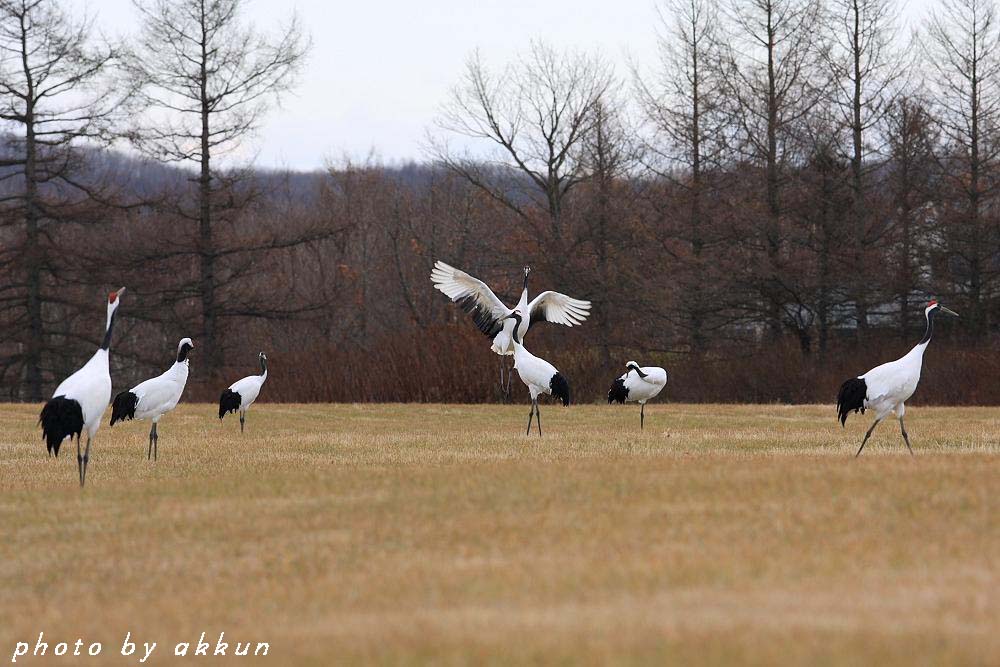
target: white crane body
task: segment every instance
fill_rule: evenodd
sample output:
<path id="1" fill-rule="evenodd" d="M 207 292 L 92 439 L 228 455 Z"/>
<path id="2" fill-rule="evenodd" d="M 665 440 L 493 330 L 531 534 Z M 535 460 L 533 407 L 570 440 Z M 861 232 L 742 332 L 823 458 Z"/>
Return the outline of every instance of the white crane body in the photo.
<path id="1" fill-rule="evenodd" d="M 526 435 L 530 435 L 530 428 L 533 415 L 537 416 L 538 432 L 541 437 L 540 412 L 538 406 L 538 395 L 545 394 L 555 396 L 566 406 L 570 404 L 570 389 L 567 380 L 551 363 L 532 354 L 526 350 L 521 341 L 518 333 L 521 320 L 520 311 L 516 311 L 509 317 L 515 321 L 512 342 L 513 346 L 514 366 L 521 380 L 529 390 L 532 403 L 528 423 Z"/>
<path id="2" fill-rule="evenodd" d="M 158 440 L 157 425 L 161 418 L 176 407 L 184 391 L 189 374 L 189 364 L 188 353 L 194 349 L 190 338 L 182 338 L 178 345 L 175 361 L 165 372 L 156 377 L 143 381 L 128 391 L 119 393 L 114 400 L 110 425 L 114 426 L 118 421 L 149 419 L 152 423 L 149 438 L 149 449 L 147 457 L 156 460 L 158 456 Z"/>
<path id="3" fill-rule="evenodd" d="M 621 404 L 628 402 L 637 402 L 641 405 L 640 414 L 640 420 L 641 428 L 644 428 L 644 409 L 645 403 L 658 395 L 666 385 L 668 376 L 665 369 L 651 366 L 641 367 L 634 360 L 626 363 L 626 372 L 614 381 L 608 393 L 608 403 L 617 402 Z"/>
<path id="4" fill-rule="evenodd" d="M 260 375 L 247 376 L 235 382 L 226 389 L 220 397 L 219 417 L 220 421 L 228 413 L 239 411 L 240 416 L 241 432 L 244 431 L 247 412 L 258 397 L 262 387 L 268 376 L 266 355 L 260 351 L 259 358 L 262 371 Z"/>
<path id="5" fill-rule="evenodd" d="M 108 295 L 105 333 L 100 347 L 83 366 L 60 383 L 41 411 L 39 419 L 49 455 L 57 458 L 63 440 L 77 438 L 77 456 L 80 485 L 84 486 L 91 443 L 99 428 L 101 419 L 111 400 L 112 383 L 110 375 L 109 352 L 115 318 L 120 302 L 120 296 L 126 289 L 122 287 Z M 88 437 L 85 451 L 80 451 L 80 437 L 85 430 Z"/>
<path id="6" fill-rule="evenodd" d="M 837 407 L 839 420 L 843 426 L 850 412 L 859 412 L 863 414 L 868 410 L 874 410 L 875 420 L 867 432 L 856 455 L 860 455 L 876 426 L 892 413 L 899 420 L 902 437 L 912 456 L 913 452 L 904 424 L 905 403 L 915 392 L 920 380 L 924 354 L 932 336 L 935 317 L 939 312 L 957 317 L 956 313 L 932 300 L 925 309 L 926 329 L 923 339 L 901 358 L 880 365 L 863 374 L 844 382 L 838 394 Z"/>

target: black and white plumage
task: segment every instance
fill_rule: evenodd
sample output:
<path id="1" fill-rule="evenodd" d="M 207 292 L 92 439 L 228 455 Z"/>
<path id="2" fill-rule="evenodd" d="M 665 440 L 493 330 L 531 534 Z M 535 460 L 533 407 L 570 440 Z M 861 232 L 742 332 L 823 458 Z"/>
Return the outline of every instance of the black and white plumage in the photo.
<path id="1" fill-rule="evenodd" d="M 925 309 L 926 329 L 922 340 L 900 359 L 880 365 L 860 376 L 846 380 L 839 390 L 837 402 L 838 417 L 843 427 L 850 412 L 864 412 L 869 409 L 875 411 L 875 421 L 866 433 L 856 456 L 860 454 L 876 426 L 890 414 L 895 414 L 900 423 L 901 433 L 908 450 L 913 453 L 904 424 L 905 403 L 915 392 L 920 378 L 923 356 L 932 336 L 935 317 L 940 313 L 958 317 L 958 314 L 932 300 Z"/>
<path id="2" fill-rule="evenodd" d="M 544 291 L 528 302 L 528 279 L 531 271 L 529 267 L 524 267 L 524 284 L 518 304 L 513 308 L 507 307 L 484 282 L 440 260 L 435 263 L 431 276 L 434 286 L 471 315 L 476 325 L 484 335 L 493 337 L 492 349 L 496 354 L 504 356 L 514 355 L 513 336 L 515 325 L 511 315 L 517 310 L 522 318 L 516 326 L 518 337 L 522 341 L 531 327 L 540 322 L 550 322 L 571 327 L 581 324 L 590 314 L 591 303 L 585 300 L 575 299 L 556 291 Z M 504 368 L 501 360 L 501 385 L 504 385 Z M 505 391 L 509 393 L 510 377 L 508 373 Z"/>
<path id="3" fill-rule="evenodd" d="M 157 424 L 162 417 L 176 407 L 184 391 L 189 373 L 189 362 L 188 355 L 194 348 L 192 339 L 184 338 L 179 341 L 174 363 L 162 374 L 138 384 L 129 391 L 119 393 L 114 399 L 110 427 L 120 421 L 150 419 L 152 423 L 149 438 L 148 459 L 156 460 L 158 456 L 158 441 Z"/>
<path id="4" fill-rule="evenodd" d="M 640 367 L 634 360 L 626 363 L 627 372 L 614 381 L 608 393 L 608 404 L 615 402 L 623 404 L 629 401 L 637 402 L 641 405 L 640 414 L 640 427 L 644 429 L 644 406 L 647 401 L 657 396 L 663 389 L 667 381 L 667 372 L 661 367 Z"/>
<path id="5" fill-rule="evenodd" d="M 532 354 L 525 349 L 520 339 L 521 314 L 517 310 L 510 316 L 515 322 L 515 326 L 512 330 L 512 338 L 514 362 L 514 367 L 522 381 L 528 387 L 532 402 L 528 423 L 526 435 L 530 435 L 530 428 L 533 415 L 537 418 L 538 436 L 542 436 L 538 405 L 538 395 L 543 394 L 549 394 L 561 400 L 564 406 L 570 405 L 570 388 L 567 380 L 552 364 Z"/>
<path id="6" fill-rule="evenodd" d="M 244 431 L 246 413 L 257 398 L 262 386 L 267 378 L 267 358 L 264 352 L 259 352 L 259 358 L 262 374 L 249 376 L 241 379 L 234 383 L 220 395 L 219 416 L 220 421 L 227 413 L 239 411 L 240 415 L 241 432 Z"/>
<path id="7" fill-rule="evenodd" d="M 63 381 L 41 411 L 39 420 L 49 455 L 58 455 L 61 444 L 67 437 L 77 439 L 77 455 L 79 480 L 82 487 L 85 483 L 86 473 L 91 445 L 100 424 L 101 419 L 110 402 L 112 387 L 109 364 L 110 346 L 115 319 L 121 295 L 126 289 L 122 287 L 108 295 L 105 334 L 100 347 L 86 364 Z M 85 449 L 81 453 L 80 440 L 83 431 L 87 432 L 88 438 Z"/>

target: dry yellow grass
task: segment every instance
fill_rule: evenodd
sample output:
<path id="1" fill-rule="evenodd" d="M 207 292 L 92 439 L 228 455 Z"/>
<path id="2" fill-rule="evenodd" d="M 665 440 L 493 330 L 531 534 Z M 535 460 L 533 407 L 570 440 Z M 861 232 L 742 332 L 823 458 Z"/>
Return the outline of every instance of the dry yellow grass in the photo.
<path id="1" fill-rule="evenodd" d="M 148 664 L 177 664 L 172 645 L 225 631 L 228 641 L 269 641 L 269 664 L 402 663 L 601 663 L 996 664 L 1000 651 L 999 409 L 914 408 L 907 422 L 917 457 L 907 455 L 895 424 L 882 424 L 860 460 L 852 457 L 869 419 L 852 416 L 845 431 L 835 423 L 833 407 L 650 405 L 645 433 L 639 433 L 637 407 L 542 406 L 544 439 L 523 436 L 528 406 L 334 406 L 260 405 L 251 412 L 245 438 L 231 416 L 220 426 L 212 406 L 184 404 L 160 425 L 160 461 L 146 462 L 146 422 L 100 429 L 84 492 L 76 484 L 75 448 L 65 446 L 60 460 L 47 460 L 36 424 L 37 406 L 0 405 L 0 660 L 9 661 L 16 641 L 33 641 L 42 630 L 49 641 L 103 641 L 104 660 L 64 659 L 54 664 L 134 664 L 116 655 L 124 633 L 160 644 Z"/>

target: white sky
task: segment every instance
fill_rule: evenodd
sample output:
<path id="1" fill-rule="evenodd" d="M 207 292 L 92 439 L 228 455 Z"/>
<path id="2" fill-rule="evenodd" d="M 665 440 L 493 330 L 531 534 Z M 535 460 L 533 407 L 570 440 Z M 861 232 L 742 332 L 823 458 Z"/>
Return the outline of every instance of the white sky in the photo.
<path id="1" fill-rule="evenodd" d="M 283 24 L 294 9 L 313 38 L 313 47 L 296 92 L 284 99 L 281 108 L 273 109 L 251 149 L 259 166 L 313 169 L 344 156 L 363 158 L 371 152 L 388 162 L 423 158 L 421 144 L 451 86 L 459 79 L 467 55 L 478 47 L 487 63 L 500 65 L 514 58 L 532 39 L 540 38 L 553 45 L 598 52 L 616 65 L 620 75 L 626 74 L 628 57 L 643 65 L 655 63 L 656 0 L 287 0 L 248 0 L 246 17 L 265 32 Z M 111 36 L 124 36 L 135 31 L 138 18 L 130 0 L 68 0 L 71 6 L 95 15 L 97 25 Z M 909 24 L 917 23 L 935 0 L 901 0 L 902 16 Z"/>

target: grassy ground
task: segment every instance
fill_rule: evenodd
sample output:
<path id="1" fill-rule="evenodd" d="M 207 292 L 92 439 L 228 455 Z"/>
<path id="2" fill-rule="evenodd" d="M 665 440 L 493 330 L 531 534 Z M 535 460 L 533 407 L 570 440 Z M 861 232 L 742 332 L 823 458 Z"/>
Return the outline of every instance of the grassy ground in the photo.
<path id="1" fill-rule="evenodd" d="M 36 422 L 38 406 L 0 406 L 0 662 L 11 658 L 16 641 L 102 641 L 103 660 L 63 659 L 55 664 L 135 664 L 117 655 L 125 633 L 159 645 L 147 664 L 175 664 L 173 645 L 226 631 L 226 640 L 270 643 L 269 664 L 400 663 L 629 663 L 995 664 L 1000 650 L 1000 409 L 913 408 L 907 424 L 917 455 L 908 456 L 894 424 L 882 424 L 860 460 L 851 458 L 869 421 L 852 416 L 845 431 L 835 423 L 833 407 L 657 405 L 647 409 L 646 431 L 639 433 L 637 407 L 542 406 L 544 439 L 523 436 L 528 406 L 256 406 L 242 438 L 235 418 L 219 423 L 212 406 L 184 404 L 160 424 L 160 461 L 146 462 L 147 422 L 100 429 L 84 492 L 78 487 L 74 447 L 65 444 L 60 460 L 47 460 Z M 29 656 L 17 664 L 43 664 Z"/>

